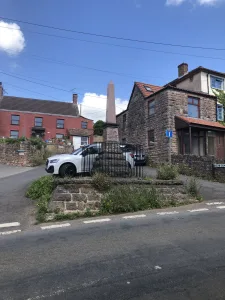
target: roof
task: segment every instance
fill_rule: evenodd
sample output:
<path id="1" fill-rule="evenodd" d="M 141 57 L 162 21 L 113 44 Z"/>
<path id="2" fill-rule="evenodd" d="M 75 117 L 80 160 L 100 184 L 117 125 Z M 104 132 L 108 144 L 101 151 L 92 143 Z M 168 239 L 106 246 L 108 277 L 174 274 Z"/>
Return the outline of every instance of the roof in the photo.
<path id="1" fill-rule="evenodd" d="M 69 129 L 68 131 L 70 135 L 75 136 L 91 136 L 93 134 L 93 130 L 91 129 L 82 129 L 72 128 L 74 129 Z"/>
<path id="2" fill-rule="evenodd" d="M 140 90 L 144 97 L 147 97 L 160 90 L 162 87 L 150 84 L 139 82 L 135 82 L 135 84 Z M 149 88 L 151 91 L 146 90 Z"/>
<path id="3" fill-rule="evenodd" d="M 0 102 L 0 109 L 16 111 L 39 113 L 51 114 L 62 115 L 75 116 L 79 116 L 79 113 L 78 106 L 75 104 L 67 102 L 54 101 L 48 100 L 42 100 L 29 98 L 25 98 L 10 96 L 3 96 L 3 98 Z"/>
<path id="4" fill-rule="evenodd" d="M 209 121 L 201 119 L 186 117 L 181 116 L 177 116 L 175 117 L 183 121 L 189 125 L 197 125 L 209 127 L 213 127 L 221 129 L 224 129 L 225 131 L 225 125 L 224 127 L 221 123 L 217 122 Z"/>
<path id="5" fill-rule="evenodd" d="M 127 112 L 127 109 L 125 110 L 120 113 L 115 116 L 118 117 Z"/>
<path id="6" fill-rule="evenodd" d="M 168 89 L 168 90 L 171 89 L 173 90 L 182 92 L 187 93 L 191 95 L 191 94 L 205 97 L 209 98 L 213 98 L 216 102 L 217 98 L 215 95 L 211 95 L 207 93 L 197 91 L 189 90 L 181 88 L 178 88 L 174 86 L 169 85 L 165 85 L 167 86 L 163 87 L 159 90 L 153 94 L 147 97 L 149 97 L 153 95 L 157 94 Z"/>
<path id="7" fill-rule="evenodd" d="M 198 67 L 187 73 L 184 76 L 180 77 L 179 77 L 172 81 L 167 84 L 166 86 L 169 85 L 175 85 L 190 77 L 191 77 L 196 74 L 200 72 L 202 72 L 211 73 L 211 74 L 223 77 L 225 77 L 225 73 L 216 71 L 214 70 L 208 69 L 201 66 Z"/>

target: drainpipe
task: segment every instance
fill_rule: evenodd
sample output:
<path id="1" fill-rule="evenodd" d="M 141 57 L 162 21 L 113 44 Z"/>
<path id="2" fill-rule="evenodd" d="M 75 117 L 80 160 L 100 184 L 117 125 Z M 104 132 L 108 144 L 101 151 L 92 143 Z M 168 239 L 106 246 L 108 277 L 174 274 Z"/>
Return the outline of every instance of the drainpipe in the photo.
<path id="1" fill-rule="evenodd" d="M 189 126 L 189 136 L 190 150 L 190 154 L 192 154 L 192 135 L 191 126 Z"/>
<path id="2" fill-rule="evenodd" d="M 209 73 L 207 73 L 207 83 L 208 95 L 209 93 Z"/>

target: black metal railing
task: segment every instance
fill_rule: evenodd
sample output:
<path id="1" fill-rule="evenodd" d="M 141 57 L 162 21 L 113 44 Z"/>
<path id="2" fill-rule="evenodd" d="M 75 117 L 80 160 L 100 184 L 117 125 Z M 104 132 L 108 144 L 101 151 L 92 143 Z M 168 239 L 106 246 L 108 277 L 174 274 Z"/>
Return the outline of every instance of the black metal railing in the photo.
<path id="1" fill-rule="evenodd" d="M 142 146 L 140 145 L 126 144 L 122 144 L 111 142 L 104 142 L 92 144 L 83 148 L 81 155 L 81 173 L 85 174 L 86 173 L 95 174 L 93 173 L 101 172 L 113 177 L 143 177 L 143 167 L 146 161 L 146 156 Z"/>

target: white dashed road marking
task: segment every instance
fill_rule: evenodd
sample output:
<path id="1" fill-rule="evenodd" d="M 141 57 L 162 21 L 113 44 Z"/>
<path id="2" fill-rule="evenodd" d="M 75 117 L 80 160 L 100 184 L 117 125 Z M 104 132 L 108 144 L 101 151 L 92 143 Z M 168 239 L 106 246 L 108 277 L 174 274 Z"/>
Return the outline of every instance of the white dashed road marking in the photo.
<path id="1" fill-rule="evenodd" d="M 126 216 L 122 218 L 124 219 L 130 219 L 143 218 L 147 216 L 143 214 L 141 215 L 136 215 Z"/>
<path id="2" fill-rule="evenodd" d="M 54 225 L 44 226 L 40 228 L 43 230 L 52 229 L 66 227 L 71 226 L 71 224 L 69 223 L 63 223 L 65 224 L 60 224 Z"/>
<path id="3" fill-rule="evenodd" d="M 14 231 L 10 231 L 0 232 L 0 235 L 7 235 L 15 233 L 21 232 L 21 230 L 12 230 Z"/>
<path id="4" fill-rule="evenodd" d="M 196 212 L 207 211 L 210 209 L 206 208 L 200 208 L 202 209 L 198 209 L 188 210 L 188 212 Z"/>
<path id="5" fill-rule="evenodd" d="M 156 214 L 158 215 L 168 215 L 177 214 L 180 212 L 174 211 L 170 212 L 162 212 Z"/>
<path id="6" fill-rule="evenodd" d="M 108 218 L 104 219 L 99 219 L 87 221 L 82 222 L 86 224 L 92 223 L 95 223 L 108 222 L 112 220 Z"/>
<path id="7" fill-rule="evenodd" d="M 163 268 L 159 266 L 155 266 L 154 269 L 157 270 L 161 270 Z"/>
<path id="8" fill-rule="evenodd" d="M 223 203 L 225 202 L 209 202 L 205 204 L 209 206 L 216 205 L 225 204 Z"/>
<path id="9" fill-rule="evenodd" d="M 218 209 L 225 209 L 225 206 L 217 206 Z"/>
<path id="10" fill-rule="evenodd" d="M 20 223 L 18 222 L 13 222 L 9 223 L 4 223 L 0 224 L 0 228 L 13 227 L 20 226 Z"/>

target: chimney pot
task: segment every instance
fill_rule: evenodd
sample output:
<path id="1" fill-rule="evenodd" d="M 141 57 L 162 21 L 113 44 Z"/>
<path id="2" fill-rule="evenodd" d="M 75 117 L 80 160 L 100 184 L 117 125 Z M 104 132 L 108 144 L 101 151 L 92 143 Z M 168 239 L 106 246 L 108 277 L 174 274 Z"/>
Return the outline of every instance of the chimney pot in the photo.
<path id="1" fill-rule="evenodd" d="M 78 95 L 77 94 L 73 94 L 73 104 L 76 104 L 77 106 L 78 102 L 77 104 L 78 100 Z"/>
<path id="2" fill-rule="evenodd" d="M 183 63 L 179 65 L 178 68 L 178 77 L 181 77 L 188 73 L 188 64 L 187 63 Z"/>

